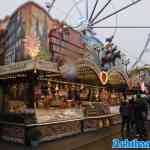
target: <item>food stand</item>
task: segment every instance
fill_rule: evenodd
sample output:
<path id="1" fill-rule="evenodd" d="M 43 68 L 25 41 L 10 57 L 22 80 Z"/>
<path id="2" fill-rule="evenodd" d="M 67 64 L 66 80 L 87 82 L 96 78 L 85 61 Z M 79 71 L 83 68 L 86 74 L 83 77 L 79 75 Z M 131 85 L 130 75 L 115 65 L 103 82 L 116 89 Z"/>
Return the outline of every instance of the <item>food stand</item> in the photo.
<path id="1" fill-rule="evenodd" d="M 66 136 L 73 135 L 85 132 L 96 130 L 107 127 L 110 127 L 112 122 L 112 116 L 116 116 L 116 114 L 110 114 L 108 106 L 101 102 L 100 102 L 96 91 L 98 87 L 91 85 L 83 83 L 75 82 L 61 81 L 62 77 L 60 72 L 56 64 L 42 60 L 29 60 L 18 62 L 14 64 L 6 65 L 0 67 L 0 80 L 2 89 L 1 102 L 1 106 L 2 110 L 0 116 L 1 114 L 0 126 L 1 124 L 1 138 L 8 141 L 12 141 L 18 143 L 27 144 L 31 144 L 32 140 L 37 140 L 40 142 L 57 139 Z"/>
<path id="2" fill-rule="evenodd" d="M 77 31 L 65 24 L 51 18 L 44 9 L 32 2 L 29 2 L 15 11 L 16 15 L 12 15 L 10 23 L 6 28 L 4 48 L 3 56 L 3 66 L 0 66 L 0 120 L 1 132 L 0 137 L 5 140 L 28 145 L 35 141 L 42 142 L 44 141 L 55 140 L 62 137 L 98 130 L 102 128 L 108 128 L 120 121 L 118 112 L 112 111 L 113 110 L 110 106 L 118 105 L 123 97 L 126 90 L 126 80 L 120 75 L 113 75 L 110 70 L 116 70 L 111 67 L 118 67 L 118 64 L 124 70 L 122 62 L 123 60 L 121 53 L 112 42 L 112 40 L 106 40 L 106 44 L 103 44 L 92 32 L 86 31 Z M 66 78 L 70 72 L 76 73 L 72 77 Z M 71 68 L 70 70 L 65 70 L 65 66 Z M 15 26 L 17 30 L 11 31 Z M 10 32 L 12 36 L 8 34 Z"/>

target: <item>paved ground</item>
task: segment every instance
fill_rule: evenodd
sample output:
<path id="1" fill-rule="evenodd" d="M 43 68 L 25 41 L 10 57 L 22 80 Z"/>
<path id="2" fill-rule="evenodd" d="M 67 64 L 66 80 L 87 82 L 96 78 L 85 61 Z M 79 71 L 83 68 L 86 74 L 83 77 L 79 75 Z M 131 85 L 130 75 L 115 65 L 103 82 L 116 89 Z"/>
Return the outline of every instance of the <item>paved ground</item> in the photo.
<path id="1" fill-rule="evenodd" d="M 111 150 L 112 148 L 111 149 L 112 143 L 112 139 L 114 138 L 118 138 L 120 137 L 120 133 L 118 132 L 119 130 L 117 129 L 121 127 L 116 127 L 112 129 L 113 131 L 112 130 L 112 135 L 104 138 L 102 139 L 100 139 L 96 141 L 91 143 L 78 148 L 78 149 L 75 150 Z M 147 130 L 149 131 L 149 135 L 147 140 L 150 140 L 150 131 L 149 126 L 150 128 L 150 121 L 147 125 Z M 138 150 L 136 149 L 112 149 L 115 150 Z M 137 149 L 140 150 L 146 150 L 144 149 Z M 134 139 L 137 137 L 131 137 Z"/>
<path id="2" fill-rule="evenodd" d="M 11 150 L 97 150 L 96 147 L 99 150 L 112 150 L 111 149 L 112 134 L 112 130 L 116 135 L 118 129 L 117 127 L 113 127 L 113 130 L 110 128 L 103 129 L 99 131 L 93 132 L 89 132 L 84 134 L 78 135 L 72 137 L 68 137 L 63 139 L 51 142 L 43 143 L 45 144 L 40 144 L 38 147 L 34 148 L 29 147 L 25 147 L 21 145 L 13 144 L 9 144 L 5 142 L 0 141 L 0 149 Z M 100 149 L 99 148 L 100 146 L 102 148 Z M 85 146 L 85 147 L 83 146 L 84 144 Z M 95 144 L 96 142 L 96 146 Z"/>
<path id="3" fill-rule="evenodd" d="M 113 128 L 109 129 L 104 129 L 98 132 L 92 132 L 80 135 L 74 136 L 75 137 L 70 137 L 55 141 L 42 144 L 41 144 L 37 147 L 34 148 L 30 147 L 25 147 L 21 145 L 11 144 L 6 143 L 1 141 L 0 144 L 0 149 L 3 150 L 3 149 L 8 150 L 111 150 L 112 143 L 112 139 L 116 137 L 120 137 L 120 131 L 119 133 L 120 127 L 121 126 L 114 126 Z M 113 149 L 116 150 L 118 149 Z M 120 148 L 119 150 L 121 150 Z M 125 150 L 127 150 L 126 148 Z"/>

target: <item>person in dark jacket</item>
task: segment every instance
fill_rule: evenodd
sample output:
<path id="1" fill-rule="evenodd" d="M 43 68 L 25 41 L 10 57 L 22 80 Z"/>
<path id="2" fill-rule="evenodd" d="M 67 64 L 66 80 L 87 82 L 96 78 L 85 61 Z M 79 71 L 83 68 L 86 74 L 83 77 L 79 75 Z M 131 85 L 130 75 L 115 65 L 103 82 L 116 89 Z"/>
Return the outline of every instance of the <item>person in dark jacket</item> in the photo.
<path id="1" fill-rule="evenodd" d="M 137 134 L 138 134 L 140 139 L 142 139 L 147 136 L 147 132 L 145 126 L 145 122 L 147 118 L 148 109 L 148 105 L 145 99 L 142 97 L 141 96 L 139 93 L 136 98 L 135 107 L 135 116 L 136 124 Z"/>
<path id="2" fill-rule="evenodd" d="M 132 137 L 135 133 L 135 102 L 133 96 L 129 101 L 129 123 L 130 133 L 130 137 L 132 134 Z"/>
<path id="3" fill-rule="evenodd" d="M 125 132 L 127 137 L 129 134 L 129 110 L 128 103 L 126 102 L 122 102 L 120 106 L 120 114 L 122 119 L 121 128 L 121 134 L 123 139 L 125 136 Z M 126 131 L 123 130 L 127 129 L 126 130 Z"/>

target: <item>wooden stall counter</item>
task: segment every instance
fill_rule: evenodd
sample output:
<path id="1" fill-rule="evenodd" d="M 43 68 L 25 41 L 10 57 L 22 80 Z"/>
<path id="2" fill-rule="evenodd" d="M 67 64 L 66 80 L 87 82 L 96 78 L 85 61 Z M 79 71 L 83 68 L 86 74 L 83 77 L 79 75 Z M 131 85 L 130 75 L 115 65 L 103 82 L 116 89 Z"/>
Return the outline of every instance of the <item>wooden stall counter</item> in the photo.
<path id="1" fill-rule="evenodd" d="M 36 141 L 41 142 L 55 140 L 63 137 L 70 136 L 87 132 L 91 131 L 95 130 L 94 131 L 104 128 L 110 128 L 113 122 L 112 120 L 119 116 L 119 114 L 109 114 L 107 115 L 96 116 L 90 117 L 84 117 L 81 119 L 71 119 L 58 121 L 38 123 L 29 124 L 11 123 L 13 122 L 0 121 L 1 129 L 1 138 L 5 140 L 28 145 L 32 143 L 32 141 Z"/>

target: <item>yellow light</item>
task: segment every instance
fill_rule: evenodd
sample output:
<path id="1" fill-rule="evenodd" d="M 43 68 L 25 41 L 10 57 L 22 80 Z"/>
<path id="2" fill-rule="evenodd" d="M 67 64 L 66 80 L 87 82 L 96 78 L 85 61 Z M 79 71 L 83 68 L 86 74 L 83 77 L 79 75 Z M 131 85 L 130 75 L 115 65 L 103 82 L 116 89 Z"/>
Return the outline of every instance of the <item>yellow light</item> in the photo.
<path id="1" fill-rule="evenodd" d="M 32 33 L 27 35 L 26 34 L 24 41 L 25 51 L 26 49 L 27 53 L 31 56 L 31 58 L 35 59 L 33 58 L 37 57 L 40 51 L 40 41 L 37 36 L 36 33 Z"/>

